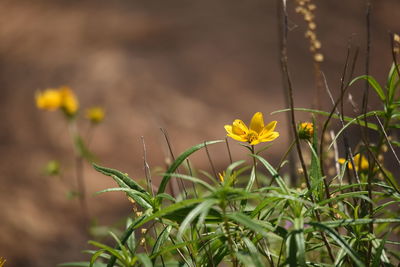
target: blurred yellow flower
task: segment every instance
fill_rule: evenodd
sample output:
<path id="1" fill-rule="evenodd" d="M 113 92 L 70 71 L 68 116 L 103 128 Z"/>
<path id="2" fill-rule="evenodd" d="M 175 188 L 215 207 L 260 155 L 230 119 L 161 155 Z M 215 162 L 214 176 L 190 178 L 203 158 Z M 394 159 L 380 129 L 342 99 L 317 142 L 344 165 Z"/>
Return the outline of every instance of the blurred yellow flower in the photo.
<path id="1" fill-rule="evenodd" d="M 309 139 L 313 136 L 314 132 L 314 127 L 313 123 L 307 122 L 302 122 L 304 123 L 300 123 L 298 129 L 298 134 L 300 139 Z"/>
<path id="2" fill-rule="evenodd" d="M 6 259 L 2 257 L 0 257 L 0 267 L 3 267 L 6 261 Z"/>
<path id="3" fill-rule="evenodd" d="M 264 126 L 263 114 L 260 112 L 256 112 L 253 116 L 251 120 L 249 128 L 246 125 L 242 120 L 236 119 L 232 125 L 225 125 L 224 127 L 227 132 L 227 136 L 232 138 L 238 141 L 244 142 L 248 142 L 250 145 L 254 145 L 258 144 L 262 142 L 267 142 L 272 141 L 278 137 L 279 137 L 279 133 L 274 131 L 275 127 L 276 127 L 277 121 L 271 121 L 268 125 Z"/>
<path id="4" fill-rule="evenodd" d="M 359 169 L 360 166 L 362 172 L 369 169 L 369 163 L 365 156 L 361 155 L 362 154 L 358 154 L 354 156 L 353 161 L 354 162 L 356 171 L 360 170 Z M 346 160 L 347 159 L 341 158 L 339 158 L 338 162 L 341 164 L 345 164 Z M 348 162 L 348 168 L 351 170 L 353 170 L 353 166 L 351 162 Z"/>
<path id="5" fill-rule="evenodd" d="M 219 178 L 221 183 L 225 182 L 224 181 L 225 172 L 221 173 L 223 174 L 219 173 L 218 174 Z"/>
<path id="6" fill-rule="evenodd" d="M 69 115 L 74 115 L 77 111 L 79 107 L 79 104 L 77 99 L 74 93 L 69 87 L 65 86 L 61 87 L 60 86 L 59 90 L 61 97 L 61 106 L 65 112 Z"/>
<path id="7" fill-rule="evenodd" d="M 36 104 L 39 109 L 50 110 L 54 110 L 58 109 L 61 105 L 62 99 L 61 95 L 59 91 L 55 89 L 48 89 L 42 92 L 41 91 L 37 92 L 35 97 L 36 101 Z"/>
<path id="8" fill-rule="evenodd" d="M 104 119 L 105 115 L 104 109 L 103 109 L 100 107 L 92 107 L 86 110 L 86 118 L 90 120 L 93 123 L 99 123 Z"/>

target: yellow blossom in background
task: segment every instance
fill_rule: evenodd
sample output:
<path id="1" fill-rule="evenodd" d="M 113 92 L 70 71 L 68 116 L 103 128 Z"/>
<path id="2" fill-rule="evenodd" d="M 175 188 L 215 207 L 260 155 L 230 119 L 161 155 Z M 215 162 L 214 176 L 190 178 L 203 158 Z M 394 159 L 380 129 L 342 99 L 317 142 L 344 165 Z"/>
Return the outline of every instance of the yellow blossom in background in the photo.
<path id="1" fill-rule="evenodd" d="M 2 257 L 0 257 L 0 267 L 3 267 L 6 261 L 6 259 Z"/>
<path id="2" fill-rule="evenodd" d="M 298 127 L 298 134 L 300 139 L 309 139 L 313 136 L 314 132 L 314 127 L 313 123 L 307 122 L 302 122 L 304 123 L 300 123 Z"/>
<path id="3" fill-rule="evenodd" d="M 37 92 L 35 97 L 36 101 L 36 104 L 39 109 L 50 110 L 55 110 L 61 107 L 62 99 L 60 92 L 58 90 L 54 89 L 48 89 L 42 92 L 41 91 Z"/>
<path id="4" fill-rule="evenodd" d="M 224 181 L 225 172 L 221 173 L 223 174 L 219 173 L 218 174 L 219 178 L 221 183 L 225 182 Z"/>
<path id="5" fill-rule="evenodd" d="M 254 145 L 258 144 L 262 142 L 267 142 L 272 141 L 278 137 L 279 137 L 279 133 L 274 131 L 275 127 L 276 127 L 277 121 L 271 121 L 268 125 L 264 126 L 263 114 L 260 112 L 258 112 L 253 115 L 250 124 L 249 128 L 242 120 L 236 119 L 232 125 L 225 125 L 224 127 L 227 132 L 227 136 L 232 138 L 238 141 L 244 142 L 248 142 L 250 145 Z"/>
<path id="6" fill-rule="evenodd" d="M 362 154 L 358 154 L 354 156 L 353 161 L 354 162 L 356 171 L 359 171 L 359 166 L 361 169 L 361 171 L 364 171 L 369 169 L 369 163 L 365 156 L 361 155 Z M 346 160 L 343 158 L 339 158 L 338 162 L 341 164 L 345 164 Z M 351 162 L 348 162 L 348 168 L 351 170 L 353 170 L 353 166 Z"/>
<path id="7" fill-rule="evenodd" d="M 104 109 L 103 109 L 100 107 L 92 107 L 86 110 L 86 118 L 90 120 L 93 123 L 99 123 L 104 119 L 105 115 Z"/>
<path id="8" fill-rule="evenodd" d="M 65 86 L 59 88 L 59 91 L 61 95 L 61 106 L 65 112 L 69 115 L 74 115 L 77 111 L 79 107 L 79 104 L 77 99 L 74 93 L 69 87 Z"/>

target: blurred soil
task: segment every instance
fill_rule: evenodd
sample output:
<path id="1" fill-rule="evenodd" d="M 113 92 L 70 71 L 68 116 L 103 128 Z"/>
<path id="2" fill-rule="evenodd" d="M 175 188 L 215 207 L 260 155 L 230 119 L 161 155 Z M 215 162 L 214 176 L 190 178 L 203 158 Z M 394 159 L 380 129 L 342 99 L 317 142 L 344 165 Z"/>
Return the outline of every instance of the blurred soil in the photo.
<path id="1" fill-rule="evenodd" d="M 176 155 L 188 147 L 206 141 L 225 137 L 223 126 L 238 117 L 248 121 L 254 112 L 262 111 L 266 114 L 285 107 L 280 75 L 275 1 L 258 0 L 238 1 L 223 0 L 183 1 L 134 1 L 120 0 L 79 1 L 1 0 L 0 5 L 0 80 L 1 88 L 0 109 L 1 119 L 0 142 L 0 255 L 7 259 L 6 267 L 33 267 L 54 266 L 58 263 L 86 258 L 80 251 L 87 248 L 88 235 L 82 227 L 78 202 L 65 198 L 69 189 L 75 187 L 73 152 L 65 121 L 60 113 L 39 111 L 33 103 L 36 90 L 63 85 L 70 85 L 78 95 L 83 108 L 94 105 L 104 106 L 107 111 L 106 121 L 95 129 L 91 146 L 103 165 L 119 169 L 137 178 L 143 177 L 141 136 L 145 137 L 149 162 L 152 168 L 164 165 L 167 149 L 159 128 L 167 129 Z M 355 75 L 363 74 L 365 58 L 365 2 L 360 0 L 348 1 L 317 1 L 317 31 L 325 58 L 322 67 L 332 91 L 337 96 L 348 42 L 360 47 L 360 56 Z M 289 62 L 296 94 L 296 106 L 311 107 L 315 93 L 311 56 L 304 36 L 305 24 L 301 17 L 293 12 L 293 2 L 289 1 L 291 31 L 289 35 Z M 374 1 L 372 23 L 371 74 L 383 81 L 390 65 L 390 57 L 388 30 L 399 32 L 398 16 L 400 5 L 398 0 Z M 94 192 L 114 185 L 110 178 L 97 173 L 86 163 L 84 171 L 88 188 L 90 213 L 102 225 L 116 224 L 121 216 L 127 216 L 131 210 L 130 204 L 121 193 L 110 193 L 92 197 Z M 288 145 L 287 124 L 284 115 L 266 115 L 266 121 L 277 120 L 281 136 L 265 156 L 274 163 Z M 49 178 L 42 175 L 42 167 L 51 159 L 61 160 L 63 169 L 63 178 Z M 211 155 L 219 171 L 228 161 L 225 146 L 211 147 Z M 193 158 L 195 166 L 209 170 L 205 155 L 201 153 Z M 243 148 L 231 142 L 234 160 L 244 154 Z M 324 92 L 320 100 L 326 110 L 332 106 Z M 362 87 L 355 86 L 352 93 L 357 101 L 362 93 Z M 87 130 L 87 124 L 82 120 L 80 129 Z M 298 113 L 299 119 L 309 119 L 303 114 Z M 359 140 L 354 135 L 353 146 Z"/>

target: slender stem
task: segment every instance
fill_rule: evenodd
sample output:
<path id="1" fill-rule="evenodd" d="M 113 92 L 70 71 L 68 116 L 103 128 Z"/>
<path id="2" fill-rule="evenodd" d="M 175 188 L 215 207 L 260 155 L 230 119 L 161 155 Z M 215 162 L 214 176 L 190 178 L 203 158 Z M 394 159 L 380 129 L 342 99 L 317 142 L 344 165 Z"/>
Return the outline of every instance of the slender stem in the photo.
<path id="1" fill-rule="evenodd" d="M 204 145 L 207 156 L 208 159 L 214 175 L 217 180 L 218 180 L 218 176 L 212 160 L 209 152 L 208 147 L 206 143 L 206 141 L 204 141 Z"/>
<path id="2" fill-rule="evenodd" d="M 84 178 L 84 172 L 83 167 L 84 159 L 79 150 L 77 146 L 77 141 L 76 143 L 77 138 L 80 138 L 75 120 L 71 120 L 69 123 L 69 132 L 74 146 L 75 162 L 75 173 L 78 191 L 78 196 L 80 204 L 82 215 L 83 221 L 83 225 L 86 227 L 89 220 L 89 214 L 87 202 L 86 197 L 86 188 Z"/>
<path id="3" fill-rule="evenodd" d="M 279 61 L 281 65 L 281 75 L 284 100 L 285 106 L 289 108 L 290 104 L 289 97 L 287 93 L 288 87 L 287 83 L 286 74 L 284 71 L 282 56 L 283 49 L 285 49 L 286 43 L 286 39 L 285 35 L 287 34 L 287 29 L 284 28 L 287 22 L 286 14 L 281 10 L 286 9 L 285 3 L 281 0 L 277 0 L 277 18 L 278 22 L 277 24 L 278 28 L 277 33 L 278 31 L 278 39 L 280 51 L 279 52 Z M 295 158 L 294 153 L 288 153 L 289 161 L 293 163 L 289 165 L 289 171 L 290 183 L 292 186 L 296 184 L 297 180 L 295 166 L 294 161 L 295 163 Z M 291 130 L 291 126 L 288 122 L 286 126 L 289 134 L 289 138 L 291 139 L 293 138 L 293 134 Z M 289 123 L 291 119 L 290 113 L 286 113 L 286 119 Z"/>
<path id="4" fill-rule="evenodd" d="M 293 148 L 296 141 L 294 140 L 293 140 L 290 145 L 285 154 L 284 154 L 276 168 L 277 172 L 279 172 L 279 171 L 282 167 L 283 162 L 285 161 L 288 155 L 291 151 Z"/>
<path id="5" fill-rule="evenodd" d="M 370 27 L 371 17 L 371 0 L 366 0 L 366 47 L 365 75 L 369 76 L 369 70 L 371 39 L 371 31 Z M 365 127 L 368 121 L 366 114 L 368 105 L 369 87 L 369 81 L 365 79 L 365 88 L 363 97 L 362 108 L 362 112 L 364 115 Z M 369 167 L 367 183 L 368 181 L 367 191 L 368 189 L 368 196 L 372 201 L 372 172 L 374 171 Z M 372 241 L 368 241 L 368 246 L 367 259 L 366 261 L 367 265 L 365 266 L 369 267 L 371 259 L 372 253 Z M 373 208 L 372 203 L 364 203 L 368 206 L 369 216 L 371 219 L 373 216 Z M 364 137 L 363 139 L 366 141 L 366 146 L 370 145 L 367 135 L 365 133 L 365 129 L 362 129 Z M 372 221 L 369 225 L 369 233 L 373 236 L 374 229 Z M 369 155 L 367 155 L 368 159 L 369 161 Z"/>
<path id="6" fill-rule="evenodd" d="M 235 255 L 234 250 L 234 244 L 230 233 L 228 220 L 226 216 L 226 204 L 224 200 L 221 204 L 222 208 L 221 206 L 223 212 L 224 228 L 228 242 L 229 249 L 230 249 L 233 266 L 236 267 L 238 266 L 238 261 Z"/>
<path id="7" fill-rule="evenodd" d="M 300 141 L 297 133 L 297 129 L 295 121 L 294 108 L 293 90 L 289 72 L 288 69 L 287 46 L 288 21 L 288 17 L 286 7 L 286 0 L 282 0 L 278 2 L 283 16 L 283 20 L 281 47 L 281 63 L 282 71 L 285 77 L 288 91 L 289 104 L 291 112 L 291 124 L 294 136 L 295 136 L 295 141 L 298 154 L 304 174 L 307 186 L 309 191 L 311 191 L 311 187 L 308 175 L 301 149 L 300 145 Z M 321 235 L 331 260 L 334 262 L 335 258 L 333 255 L 331 247 L 328 241 L 324 232 L 321 232 Z M 321 219 L 318 211 L 316 209 L 315 214 L 319 222 Z M 310 194 L 311 201 L 314 202 L 314 197 Z"/>
<path id="8" fill-rule="evenodd" d="M 253 166 L 255 178 L 255 180 L 257 188 L 258 189 L 260 188 L 257 175 L 256 162 L 256 158 L 254 157 L 252 157 L 253 162 Z M 251 152 L 254 156 L 255 154 L 255 146 L 253 145 L 251 145 Z"/>
<path id="9" fill-rule="evenodd" d="M 89 222 L 89 215 L 87 202 L 86 197 L 86 188 L 84 180 L 83 167 L 83 158 L 79 156 L 76 156 L 76 161 L 75 166 L 78 189 L 78 191 L 79 195 L 78 195 L 83 217 L 84 225 Z"/>
<path id="10" fill-rule="evenodd" d="M 160 129 L 163 134 L 165 139 L 171 156 L 173 160 L 174 162 L 175 160 L 175 158 L 169 138 L 166 130 L 162 128 L 160 128 Z M 182 179 L 180 177 L 179 179 L 180 183 L 183 190 L 186 198 L 187 198 L 188 195 L 187 192 L 185 185 Z M 172 191 L 173 190 L 172 183 L 170 183 L 171 187 Z M 177 173 L 179 173 L 178 169 L 177 168 Z"/>
<path id="11" fill-rule="evenodd" d="M 229 156 L 230 164 L 231 164 L 233 163 L 232 156 L 229 145 L 228 138 L 225 138 L 226 148 L 227 146 L 227 151 Z"/>

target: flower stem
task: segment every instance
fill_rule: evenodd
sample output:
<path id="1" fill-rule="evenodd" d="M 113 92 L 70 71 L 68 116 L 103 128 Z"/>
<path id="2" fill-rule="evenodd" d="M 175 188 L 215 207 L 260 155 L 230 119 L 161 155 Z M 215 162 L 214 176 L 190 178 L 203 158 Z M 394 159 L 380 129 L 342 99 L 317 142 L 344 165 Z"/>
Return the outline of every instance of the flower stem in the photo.
<path id="1" fill-rule="evenodd" d="M 253 158 L 253 166 L 255 178 L 255 180 L 257 188 L 258 189 L 260 188 L 257 175 L 256 164 L 256 159 L 255 157 L 251 157 Z M 254 145 L 251 145 L 251 151 L 252 155 L 255 155 L 255 149 Z"/>

